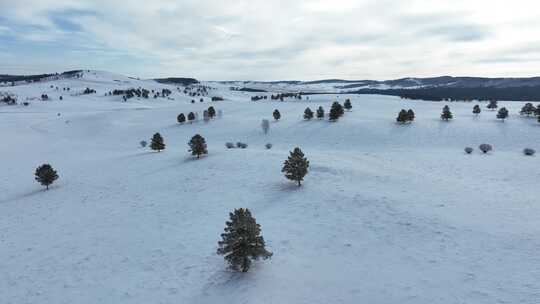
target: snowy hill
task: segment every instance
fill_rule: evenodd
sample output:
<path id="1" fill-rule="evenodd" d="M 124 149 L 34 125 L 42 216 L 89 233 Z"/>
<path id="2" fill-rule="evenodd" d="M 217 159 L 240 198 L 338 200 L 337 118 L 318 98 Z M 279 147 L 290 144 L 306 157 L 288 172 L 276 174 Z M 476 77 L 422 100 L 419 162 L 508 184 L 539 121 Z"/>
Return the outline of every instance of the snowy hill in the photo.
<path id="1" fill-rule="evenodd" d="M 455 118 L 447 123 L 439 119 L 443 103 L 403 100 L 393 96 L 328 94 L 281 101 L 250 101 L 250 96 L 283 92 L 336 89 L 338 82 L 306 83 L 229 83 L 203 82 L 191 86 L 191 91 L 209 85 L 204 97 L 184 94 L 185 87 L 126 77 L 108 72 L 92 71 L 76 76 L 0 88 L 18 97 L 18 105 L 0 105 L 0 128 L 4 137 L 0 150 L 3 172 L 0 176 L 0 293 L 1 303 L 329 303 L 540 303 L 540 220 L 538 156 L 524 156 L 522 150 L 527 147 L 540 150 L 540 125 L 535 119 L 518 116 L 523 102 L 498 102 L 510 111 L 509 120 L 502 122 L 483 103 L 467 102 L 448 103 Z M 249 208 L 260 225 L 268 248 L 274 255 L 270 260 L 256 262 L 247 274 L 231 272 L 216 248 L 230 211 L 242 207 Z M 291 149 L 300 147 L 312 165 L 301 188 L 284 178 L 281 168 Z M 301 119 L 305 108 L 323 106 L 327 113 L 333 101 L 343 102 L 347 98 L 352 99 L 353 109 L 337 121 Z M 61 177 L 46 191 L 34 181 L 34 170 L 43 163 L 50 163 Z M 201 112 L 211 106 L 222 112 L 222 117 L 180 125 L 176 121 L 178 113 Z M 197 160 L 188 153 L 187 141 L 198 132 L 207 139 L 209 154 Z M 155 92 L 172 91 L 168 96 L 126 99 L 109 91 L 142 88 Z M 158 153 L 139 146 L 140 140 L 148 140 L 157 131 L 165 138 L 166 149 Z M 398 125 L 394 119 L 401 108 L 414 109 L 417 118 L 412 124 Z M 282 119 L 271 123 L 267 136 L 260 129 L 261 118 L 271 119 L 274 109 L 279 109 Z M 264 88 L 268 93 L 229 91 L 230 86 Z M 225 142 L 247 142 L 248 149 L 225 149 Z M 481 154 L 476 147 L 485 142 L 495 147 L 489 154 Z M 471 112 L 474 104 L 479 104 L 483 112 L 476 118 Z M 470 156 L 462 151 L 467 145 L 476 149 Z M 210 102 L 214 96 L 224 97 L 224 101 Z M 96 93 L 83 94 L 87 87 Z"/>

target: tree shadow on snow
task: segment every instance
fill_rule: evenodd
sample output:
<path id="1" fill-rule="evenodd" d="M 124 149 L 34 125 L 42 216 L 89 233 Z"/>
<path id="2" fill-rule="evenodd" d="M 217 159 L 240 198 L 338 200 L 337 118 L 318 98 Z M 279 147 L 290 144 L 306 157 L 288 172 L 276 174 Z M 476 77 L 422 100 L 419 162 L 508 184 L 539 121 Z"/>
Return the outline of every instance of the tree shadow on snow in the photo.
<path id="1" fill-rule="evenodd" d="M 32 197 L 40 193 L 45 193 L 47 192 L 44 188 L 42 189 L 37 189 L 24 194 L 21 194 L 15 195 L 9 198 L 0 200 L 0 204 L 9 203 L 9 202 L 13 202 L 27 198 Z M 57 188 L 55 186 L 51 186 L 50 185 L 49 190 L 52 190 L 53 188 Z"/>

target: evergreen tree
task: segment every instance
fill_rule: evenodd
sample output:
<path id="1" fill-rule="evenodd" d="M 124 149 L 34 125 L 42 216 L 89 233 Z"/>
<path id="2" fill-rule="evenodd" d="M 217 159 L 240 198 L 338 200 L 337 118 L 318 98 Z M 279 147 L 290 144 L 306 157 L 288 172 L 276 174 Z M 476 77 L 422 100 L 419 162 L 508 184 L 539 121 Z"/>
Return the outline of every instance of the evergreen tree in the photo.
<path id="1" fill-rule="evenodd" d="M 488 109 L 494 110 L 499 107 L 498 106 L 498 105 L 496 100 L 490 100 L 488 105 L 487 106 Z"/>
<path id="2" fill-rule="evenodd" d="M 324 119 L 324 110 L 322 106 L 320 106 L 317 110 L 317 114 L 316 114 L 318 119 Z"/>
<path id="3" fill-rule="evenodd" d="M 477 117 L 481 112 L 481 109 L 479 105 L 475 105 L 473 108 L 473 115 L 474 113 Z"/>
<path id="4" fill-rule="evenodd" d="M 520 112 L 520 115 L 524 115 L 529 116 L 535 113 L 536 109 L 532 103 L 526 103 L 522 108 Z"/>
<path id="5" fill-rule="evenodd" d="M 214 118 L 216 114 L 216 112 L 213 106 L 210 106 L 207 111 L 208 111 L 208 114 L 210 118 Z"/>
<path id="6" fill-rule="evenodd" d="M 502 107 L 498 112 L 497 117 L 498 119 L 502 119 L 503 121 L 503 123 L 508 116 L 508 110 L 504 107 Z"/>
<path id="7" fill-rule="evenodd" d="M 411 109 L 410 108 L 407 112 L 407 120 L 410 122 L 414 121 L 415 118 L 415 114 L 413 110 Z"/>
<path id="8" fill-rule="evenodd" d="M 207 147 L 205 140 L 201 135 L 197 134 L 193 136 L 188 144 L 190 148 L 189 152 L 191 152 L 193 156 L 197 156 L 197 158 L 200 158 L 200 155 L 204 154 L 208 154 Z"/>
<path id="9" fill-rule="evenodd" d="M 396 119 L 397 122 L 403 124 L 407 122 L 408 120 L 408 115 L 406 110 L 402 109 L 398 114 L 397 118 Z"/>
<path id="10" fill-rule="evenodd" d="M 232 270 L 246 272 L 249 270 L 252 260 L 257 260 L 260 258 L 267 259 L 271 257 L 272 253 L 266 250 L 264 238 L 261 234 L 261 230 L 260 225 L 256 223 L 256 219 L 252 217 L 251 212 L 247 209 L 242 208 L 236 209 L 230 214 L 230 221 L 226 221 L 226 226 L 222 235 L 221 233 L 222 241 L 218 241 L 218 246 L 217 253 L 224 256 L 224 258 L 229 264 Z"/>
<path id="11" fill-rule="evenodd" d="M 337 102 L 334 102 L 331 107 L 329 114 L 329 119 L 333 121 L 335 121 L 339 119 L 343 114 L 344 116 L 344 111 L 342 105 Z"/>
<path id="12" fill-rule="evenodd" d="M 54 170 L 50 164 L 43 164 L 36 169 L 35 174 L 35 180 L 41 184 L 42 186 L 46 186 L 47 191 L 48 190 L 50 185 L 57 179 L 59 178 L 56 171 Z"/>
<path id="13" fill-rule="evenodd" d="M 188 119 L 191 124 L 195 119 L 195 114 L 192 112 L 191 111 L 188 115 Z"/>
<path id="14" fill-rule="evenodd" d="M 276 108 L 273 113 L 273 116 L 276 121 L 277 121 L 281 118 L 281 114 L 280 113 Z"/>
<path id="15" fill-rule="evenodd" d="M 540 104 L 538 104 L 535 111 L 534 115 L 536 116 L 540 116 Z"/>
<path id="16" fill-rule="evenodd" d="M 311 120 L 313 118 L 314 114 L 310 108 L 309 107 L 305 109 L 304 114 L 304 119 L 309 120 Z"/>
<path id="17" fill-rule="evenodd" d="M 442 112 L 441 117 L 442 120 L 447 121 L 453 119 L 453 115 L 450 110 L 448 106 L 446 105 L 445 105 Z"/>
<path id="18" fill-rule="evenodd" d="M 282 172 L 285 173 L 286 178 L 296 181 L 298 184 L 298 186 L 301 186 L 301 182 L 305 176 L 308 172 L 309 165 L 309 161 L 304 157 L 304 153 L 297 146 L 293 151 L 290 152 L 290 156 L 288 158 L 284 163 L 284 167 L 282 168 Z"/>
<path id="19" fill-rule="evenodd" d="M 182 113 L 180 113 L 177 117 L 177 119 L 178 123 L 183 124 L 186 120 L 186 118 L 184 114 Z"/>
<path id="20" fill-rule="evenodd" d="M 150 146 L 152 150 L 156 150 L 159 152 L 165 149 L 165 146 L 164 141 L 160 133 L 155 133 L 152 138 Z"/>
<path id="21" fill-rule="evenodd" d="M 346 99 L 343 106 L 344 106 L 344 108 L 348 111 L 350 111 L 352 109 L 352 105 L 350 99 Z"/>

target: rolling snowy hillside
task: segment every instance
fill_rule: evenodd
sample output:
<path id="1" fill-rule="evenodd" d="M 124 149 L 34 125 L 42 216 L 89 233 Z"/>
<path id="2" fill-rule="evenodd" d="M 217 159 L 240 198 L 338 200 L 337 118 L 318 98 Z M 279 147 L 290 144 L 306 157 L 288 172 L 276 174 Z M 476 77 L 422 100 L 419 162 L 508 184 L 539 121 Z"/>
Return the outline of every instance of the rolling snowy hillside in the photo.
<path id="1" fill-rule="evenodd" d="M 297 90 L 296 84 L 283 83 L 261 86 L 269 93 L 230 92 L 231 83 L 201 82 L 212 87 L 203 102 L 182 92 L 185 87 L 135 79 L 106 72 L 90 71 L 82 76 L 0 88 L 18 97 L 19 105 L 0 105 L 0 127 L 2 131 L 0 193 L 0 302 L 8 304 L 35 303 L 310 303 L 476 303 L 540 303 L 540 209 L 538 183 L 540 176 L 538 156 L 523 156 L 522 149 L 529 147 L 540 151 L 540 122 L 519 116 L 523 102 L 498 102 L 511 112 L 506 123 L 495 118 L 496 112 L 487 110 L 483 102 L 480 117 L 472 115 L 473 102 L 448 103 L 455 117 L 450 123 L 439 120 L 443 102 L 406 101 L 395 97 L 371 95 L 310 95 L 309 99 L 250 102 L 250 96 Z M 240 207 L 250 208 L 274 257 L 255 263 L 248 273 L 233 273 L 222 258 L 215 251 L 230 211 Z M 312 164 L 301 188 L 284 178 L 281 168 L 290 151 L 298 145 Z M 343 102 L 350 97 L 354 108 L 338 121 L 301 119 L 305 108 L 323 106 L 327 112 L 333 101 Z M 132 98 L 123 103 L 121 96 L 105 96 L 109 91 L 140 87 L 157 91 L 168 88 L 173 93 L 167 98 Z M 47 161 L 57 170 L 60 177 L 47 192 L 34 179 L 34 169 Z M 211 106 L 224 114 L 219 118 L 180 125 L 176 121 L 178 113 L 199 112 Z M 197 160 L 188 153 L 187 141 L 198 132 L 207 139 L 209 154 Z M 141 140 L 148 141 L 155 132 L 163 134 L 167 149 L 158 153 L 139 146 Z M 414 109 L 417 118 L 413 124 L 397 125 L 394 119 L 401 108 Z M 280 109 L 282 120 L 272 122 L 267 136 L 260 129 L 261 118 L 271 119 L 273 109 Z M 312 83 L 301 88 L 327 91 L 334 84 Z M 225 149 L 225 142 L 247 142 L 248 149 Z M 476 147 L 485 142 L 493 145 L 495 151 L 482 155 Z M 470 156 L 462 151 L 467 145 L 476 148 Z M 95 94 L 80 95 L 87 88 L 96 90 Z M 224 97 L 224 101 L 210 102 L 212 96 Z M 273 149 L 266 150 L 265 143 L 273 143 Z M 50 100 L 42 101 L 40 95 L 47 94 Z"/>

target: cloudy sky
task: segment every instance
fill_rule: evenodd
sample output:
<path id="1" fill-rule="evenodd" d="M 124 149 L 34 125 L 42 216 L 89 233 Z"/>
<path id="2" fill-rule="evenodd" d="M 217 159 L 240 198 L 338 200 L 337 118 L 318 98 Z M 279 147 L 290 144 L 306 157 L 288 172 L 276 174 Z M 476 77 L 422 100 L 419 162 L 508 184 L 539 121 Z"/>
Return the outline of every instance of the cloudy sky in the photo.
<path id="1" fill-rule="evenodd" d="M 177 0 L 0 0 L 0 73 L 22 74 L 52 72 L 81 68 L 107 70 L 138 77 L 187 76 L 208 80 L 257 80 L 342 78 L 351 79 L 385 79 L 412 76 L 540 76 L 540 2 L 536 0 L 318 0 L 237 0 Z"/>

